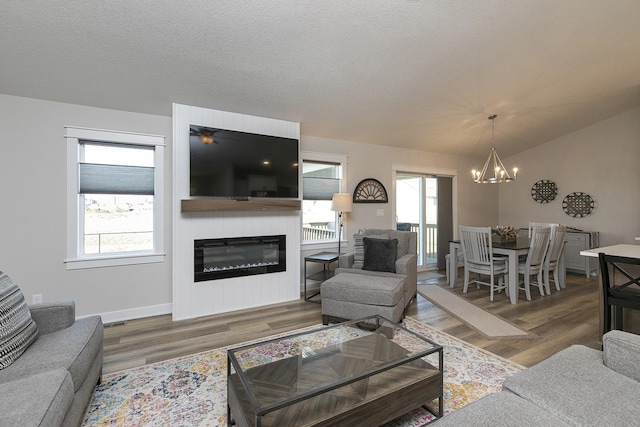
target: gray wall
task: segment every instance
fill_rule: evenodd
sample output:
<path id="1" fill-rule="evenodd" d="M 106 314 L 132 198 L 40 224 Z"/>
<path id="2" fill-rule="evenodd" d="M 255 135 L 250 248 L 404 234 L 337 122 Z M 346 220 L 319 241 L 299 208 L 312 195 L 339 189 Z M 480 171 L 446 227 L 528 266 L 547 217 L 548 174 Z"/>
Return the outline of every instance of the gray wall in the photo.
<path id="1" fill-rule="evenodd" d="M 506 167 L 516 163 L 522 170 L 517 181 L 500 187 L 499 202 L 499 222 L 504 225 L 527 226 L 529 221 L 538 222 L 556 222 L 589 231 L 598 231 L 600 235 L 600 247 L 623 243 L 636 244 L 635 237 L 640 235 L 640 107 L 610 118 L 507 159 L 503 159 Z M 582 218 L 569 217 L 562 209 L 562 202 L 565 196 L 573 192 L 588 193 L 596 202 L 595 208 L 591 214 Z M 535 202 L 531 196 L 531 187 L 540 179 L 552 180 L 558 185 L 558 196 L 552 202 L 545 204 Z"/>
<path id="2" fill-rule="evenodd" d="M 66 255 L 66 156 L 65 125 L 164 135 L 168 146 L 165 152 L 166 196 L 165 250 L 169 251 L 171 247 L 170 201 L 171 197 L 171 118 L 95 108 L 16 97 L 0 95 L 0 269 L 10 275 L 21 287 L 29 304 L 33 294 L 42 294 L 45 302 L 68 298 L 76 301 L 77 315 L 112 312 L 171 303 L 171 273 L 170 252 L 163 263 L 67 271 L 64 262 Z"/>

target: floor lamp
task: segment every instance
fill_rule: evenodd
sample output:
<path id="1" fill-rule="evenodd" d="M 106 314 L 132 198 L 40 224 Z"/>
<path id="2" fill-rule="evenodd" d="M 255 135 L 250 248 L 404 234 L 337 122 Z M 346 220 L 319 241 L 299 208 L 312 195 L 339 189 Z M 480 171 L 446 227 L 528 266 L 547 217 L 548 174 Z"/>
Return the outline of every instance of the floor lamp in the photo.
<path id="1" fill-rule="evenodd" d="M 338 235 L 338 253 L 341 253 L 341 240 L 343 224 L 343 214 L 352 211 L 352 203 L 351 194 L 347 193 L 335 193 L 332 197 L 332 201 L 331 210 L 337 212 L 338 212 L 338 220 L 339 224 Z"/>

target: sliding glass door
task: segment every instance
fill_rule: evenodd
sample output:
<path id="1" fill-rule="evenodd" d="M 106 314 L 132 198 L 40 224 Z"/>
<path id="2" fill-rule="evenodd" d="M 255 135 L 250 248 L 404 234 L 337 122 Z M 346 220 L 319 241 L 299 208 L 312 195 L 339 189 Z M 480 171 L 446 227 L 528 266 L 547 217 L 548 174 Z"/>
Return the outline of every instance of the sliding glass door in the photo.
<path id="1" fill-rule="evenodd" d="M 397 229 L 415 231 L 418 235 L 418 266 L 433 267 L 437 262 L 437 222 L 438 218 L 437 211 L 437 177 L 397 173 L 396 178 L 396 209 Z"/>
<path id="2" fill-rule="evenodd" d="M 413 173 L 404 173 L 397 171 L 396 176 L 396 213 L 397 229 L 402 230 L 408 230 L 417 232 L 418 238 L 418 265 L 422 269 L 444 268 L 444 257 L 448 250 L 448 243 L 453 237 L 452 220 L 452 178 Z"/>

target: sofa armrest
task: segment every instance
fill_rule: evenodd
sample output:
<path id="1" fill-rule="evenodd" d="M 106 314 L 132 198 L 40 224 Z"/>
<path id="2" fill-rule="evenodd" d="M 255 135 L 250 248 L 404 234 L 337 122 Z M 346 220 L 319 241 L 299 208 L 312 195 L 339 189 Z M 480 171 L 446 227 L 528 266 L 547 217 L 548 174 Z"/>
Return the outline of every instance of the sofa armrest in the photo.
<path id="1" fill-rule="evenodd" d="M 339 256 L 338 267 L 343 268 L 351 268 L 354 262 L 354 254 L 355 253 L 351 252 L 350 253 L 346 253 Z"/>
<path id="2" fill-rule="evenodd" d="M 75 321 L 75 301 L 60 301 L 60 302 L 36 304 L 28 306 L 32 317 L 38 327 L 39 334 L 45 334 L 64 329 L 71 326 Z"/>
<path id="3" fill-rule="evenodd" d="M 412 270 L 417 270 L 417 258 L 415 254 L 405 254 L 405 255 L 397 259 L 395 263 L 396 273 L 405 275 L 409 276 Z"/>
<path id="4" fill-rule="evenodd" d="M 637 381 L 640 381 L 640 336 L 622 331 L 615 330 L 606 333 L 603 337 L 603 352 L 604 364 L 610 369 Z"/>
<path id="5" fill-rule="evenodd" d="M 417 293 L 417 255 L 408 253 L 396 260 L 396 273 L 404 275 L 407 277 L 405 287 L 408 297 L 404 304 L 408 305 L 409 303 Z"/>

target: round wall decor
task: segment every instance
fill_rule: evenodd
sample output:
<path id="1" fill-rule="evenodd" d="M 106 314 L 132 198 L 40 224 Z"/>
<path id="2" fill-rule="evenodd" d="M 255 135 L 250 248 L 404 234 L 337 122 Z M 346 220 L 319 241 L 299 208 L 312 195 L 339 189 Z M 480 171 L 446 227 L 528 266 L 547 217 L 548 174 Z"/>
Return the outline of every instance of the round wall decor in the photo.
<path id="1" fill-rule="evenodd" d="M 388 203 L 388 196 L 385 188 L 381 182 L 372 178 L 368 178 L 361 181 L 356 187 L 353 194 L 353 203 Z"/>
<path id="2" fill-rule="evenodd" d="M 534 200 L 539 203 L 548 203 L 556 198 L 558 191 L 556 184 L 552 181 L 548 180 L 538 180 L 533 186 L 531 190 L 531 195 Z"/>
<path id="3" fill-rule="evenodd" d="M 566 214 L 573 217 L 583 217 L 589 215 L 593 210 L 595 205 L 594 201 L 591 196 L 585 193 L 579 192 L 573 192 L 566 196 L 563 201 L 563 209 Z"/>

